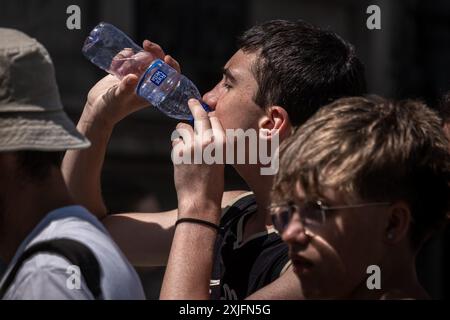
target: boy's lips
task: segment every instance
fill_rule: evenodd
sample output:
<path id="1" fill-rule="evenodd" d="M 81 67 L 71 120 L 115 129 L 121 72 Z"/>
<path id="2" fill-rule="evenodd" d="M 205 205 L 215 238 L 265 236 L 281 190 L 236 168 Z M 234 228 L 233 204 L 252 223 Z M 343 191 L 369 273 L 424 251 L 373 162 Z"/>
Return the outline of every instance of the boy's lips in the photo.
<path id="1" fill-rule="evenodd" d="M 309 270 L 313 267 L 313 265 L 312 261 L 300 255 L 296 254 L 292 254 L 291 253 L 290 258 L 294 267 L 294 271 L 297 273 L 302 273 Z"/>

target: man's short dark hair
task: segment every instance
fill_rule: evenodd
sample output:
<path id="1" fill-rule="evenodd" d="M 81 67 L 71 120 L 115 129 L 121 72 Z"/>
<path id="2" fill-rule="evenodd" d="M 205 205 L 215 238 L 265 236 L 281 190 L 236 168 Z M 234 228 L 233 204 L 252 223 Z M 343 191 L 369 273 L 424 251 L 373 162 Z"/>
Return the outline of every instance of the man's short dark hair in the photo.
<path id="1" fill-rule="evenodd" d="M 37 182 L 44 179 L 49 176 L 52 167 L 60 168 L 63 158 L 64 152 L 55 152 L 33 151 L 17 151 L 16 155 L 19 167 L 22 171 L 25 177 Z"/>
<path id="2" fill-rule="evenodd" d="M 273 20 L 253 27 L 244 33 L 238 42 L 239 48 L 246 52 L 259 52 L 259 58 L 254 67 L 254 73 L 259 87 L 254 101 L 263 108 L 272 105 L 278 105 L 287 110 L 292 125 L 298 125 L 303 123 L 321 107 L 341 97 L 354 96 L 359 96 L 366 93 L 366 84 L 363 65 L 356 55 L 354 47 L 333 32 L 324 30 L 302 21 Z"/>

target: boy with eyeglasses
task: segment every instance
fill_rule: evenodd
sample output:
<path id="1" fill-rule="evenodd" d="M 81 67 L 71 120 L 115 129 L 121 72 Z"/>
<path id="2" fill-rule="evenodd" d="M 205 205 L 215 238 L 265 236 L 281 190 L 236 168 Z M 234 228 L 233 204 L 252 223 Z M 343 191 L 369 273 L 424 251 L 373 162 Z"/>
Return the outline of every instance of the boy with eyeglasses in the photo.
<path id="1" fill-rule="evenodd" d="M 274 225 L 289 246 L 289 254 L 294 266 L 294 270 L 301 282 L 305 298 L 372 299 L 425 299 L 428 295 L 417 280 L 414 258 L 425 241 L 448 220 L 449 202 L 450 157 L 447 139 L 442 129 L 439 117 L 419 101 L 391 102 L 380 99 L 350 98 L 339 100 L 322 109 L 285 142 L 280 151 L 280 170 L 274 184 L 270 209 Z M 369 290 L 366 282 L 368 267 L 374 265 L 380 268 L 381 285 L 379 290 Z"/>

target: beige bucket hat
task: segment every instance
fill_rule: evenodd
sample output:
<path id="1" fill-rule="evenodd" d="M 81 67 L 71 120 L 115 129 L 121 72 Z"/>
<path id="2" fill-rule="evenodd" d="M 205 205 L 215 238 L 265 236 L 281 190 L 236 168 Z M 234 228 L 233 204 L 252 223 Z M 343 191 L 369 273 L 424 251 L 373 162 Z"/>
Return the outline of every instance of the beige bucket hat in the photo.
<path id="1" fill-rule="evenodd" d="M 90 142 L 80 133 L 76 129 L 74 125 L 63 110 L 56 82 L 53 65 L 47 50 L 40 43 L 21 32 L 13 29 L 0 28 L 0 152 L 24 150 L 49 151 L 61 151 L 69 149 L 78 149 L 90 146 Z"/>

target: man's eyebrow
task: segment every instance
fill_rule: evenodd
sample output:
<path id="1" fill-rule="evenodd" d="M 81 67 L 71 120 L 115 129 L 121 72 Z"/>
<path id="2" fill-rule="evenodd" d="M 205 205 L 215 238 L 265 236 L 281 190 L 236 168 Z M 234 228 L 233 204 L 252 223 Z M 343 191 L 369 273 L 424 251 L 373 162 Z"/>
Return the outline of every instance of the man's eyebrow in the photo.
<path id="1" fill-rule="evenodd" d="M 236 83 L 237 82 L 235 77 L 231 72 L 229 69 L 224 67 L 222 71 L 223 75 L 227 78 L 232 82 Z"/>

